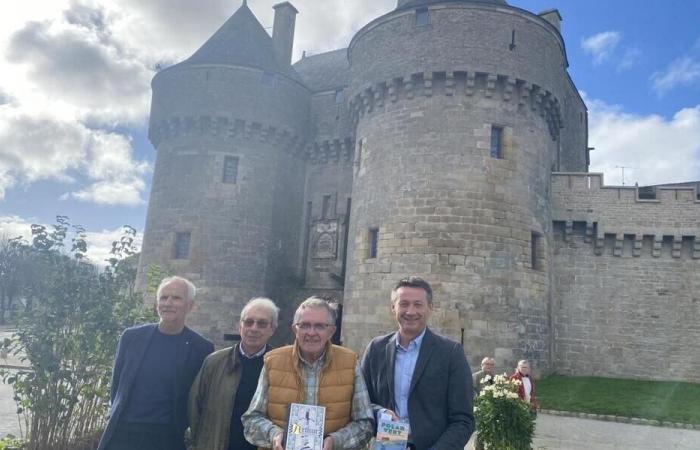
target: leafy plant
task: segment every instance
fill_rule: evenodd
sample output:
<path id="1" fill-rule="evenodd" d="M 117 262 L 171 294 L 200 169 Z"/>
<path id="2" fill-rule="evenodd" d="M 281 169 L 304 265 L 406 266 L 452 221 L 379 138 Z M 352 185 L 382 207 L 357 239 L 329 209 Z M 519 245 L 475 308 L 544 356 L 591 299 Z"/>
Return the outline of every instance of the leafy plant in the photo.
<path id="1" fill-rule="evenodd" d="M 28 306 L 17 322 L 17 330 L 10 345 L 11 351 L 30 364 L 31 370 L 4 373 L 5 381 L 13 386 L 19 414 L 23 415 L 28 426 L 27 450 L 60 449 L 76 448 L 76 443 L 100 434 L 108 407 L 111 370 L 119 333 L 128 326 L 153 319 L 153 311 L 144 307 L 140 297 L 134 291 L 135 265 L 128 260 L 135 254 L 133 227 L 125 227 L 123 237 L 113 244 L 112 255 L 104 271 L 99 271 L 86 257 L 88 246 L 83 227 L 70 225 L 67 217 L 59 216 L 52 230 L 40 225 L 32 225 L 32 243 L 29 247 L 34 261 L 33 281 L 23 292 Z M 70 235 L 70 245 L 65 244 Z"/>
<path id="2" fill-rule="evenodd" d="M 480 393 L 475 402 L 475 412 L 477 432 L 481 441 L 486 444 L 486 448 L 502 450 L 527 450 L 531 449 L 534 430 L 534 416 L 529 405 L 518 397 L 518 387 L 521 382 L 517 380 L 509 380 L 506 374 L 493 377 L 488 376 L 482 380 L 482 387 Z"/>
<path id="3" fill-rule="evenodd" d="M 0 450 L 23 450 L 25 447 L 25 442 L 21 440 L 17 439 L 13 435 L 9 435 L 4 438 L 0 439 Z"/>

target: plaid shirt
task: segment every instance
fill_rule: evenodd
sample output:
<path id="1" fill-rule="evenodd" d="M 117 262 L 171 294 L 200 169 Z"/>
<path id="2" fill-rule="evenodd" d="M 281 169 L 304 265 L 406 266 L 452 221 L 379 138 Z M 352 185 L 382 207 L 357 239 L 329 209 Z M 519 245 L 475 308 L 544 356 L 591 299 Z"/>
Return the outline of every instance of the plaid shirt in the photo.
<path id="1" fill-rule="evenodd" d="M 373 415 L 367 389 L 358 363 L 355 368 L 354 385 L 351 413 L 351 420 L 346 426 L 331 434 L 334 450 L 349 450 L 362 448 L 369 440 L 373 433 Z M 263 367 L 255 394 L 248 410 L 242 418 L 246 440 L 259 447 L 271 448 L 274 437 L 285 431 L 268 419 L 267 414 L 269 379 L 266 371 Z M 305 395 L 304 404 L 318 405 L 318 385 L 324 360 L 323 356 L 311 364 L 300 358 L 299 365 L 303 379 Z"/>

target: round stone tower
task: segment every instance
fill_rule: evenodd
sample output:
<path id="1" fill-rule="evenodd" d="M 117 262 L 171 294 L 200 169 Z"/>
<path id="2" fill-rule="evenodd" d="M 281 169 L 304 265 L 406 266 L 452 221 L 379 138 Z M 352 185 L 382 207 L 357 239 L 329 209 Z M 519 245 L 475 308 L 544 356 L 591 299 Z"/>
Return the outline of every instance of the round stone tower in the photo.
<path id="1" fill-rule="evenodd" d="M 344 306 L 344 343 L 361 350 L 371 337 L 396 328 L 389 312 L 389 291 L 398 279 L 413 274 L 426 278 L 436 290 L 431 327 L 463 343 L 472 363 L 485 355 L 495 355 L 498 367 L 509 368 L 519 358 L 533 359 L 537 368 L 546 371 L 550 360 L 549 286 L 550 278 L 547 232 L 551 226 L 549 187 L 551 170 L 557 168 L 562 133 L 562 114 L 586 112 L 568 76 L 564 45 L 556 23 L 497 0 L 471 1 L 399 0 L 396 9 L 368 24 L 355 35 L 349 47 L 352 105 L 357 115 L 356 152 L 348 266 Z"/>
<path id="2" fill-rule="evenodd" d="M 308 120 L 309 94 L 290 65 L 296 10 L 287 2 L 276 6 L 275 29 L 271 39 L 245 3 L 190 59 L 157 73 L 153 81 L 153 96 L 149 137 L 158 151 L 140 265 L 140 285 L 145 285 L 150 264 L 166 265 L 166 270 L 191 278 L 200 289 L 190 323 L 220 344 L 225 333 L 235 333 L 234 323 L 244 303 L 253 296 L 275 295 L 293 275 L 299 244 L 300 227 L 283 219 L 303 209 L 304 170 L 301 160 L 293 155 L 301 150 Z"/>

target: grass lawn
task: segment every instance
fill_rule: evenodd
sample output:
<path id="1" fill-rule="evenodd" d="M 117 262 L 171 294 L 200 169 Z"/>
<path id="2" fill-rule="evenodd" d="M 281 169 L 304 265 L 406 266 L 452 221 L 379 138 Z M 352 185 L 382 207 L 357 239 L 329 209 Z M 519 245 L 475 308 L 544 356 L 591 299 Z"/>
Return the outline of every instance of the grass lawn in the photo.
<path id="1" fill-rule="evenodd" d="M 700 384 L 673 382 L 661 382 L 585 377 L 567 377 L 554 375 L 540 380 L 537 384 L 537 396 L 543 409 L 581 412 L 677 422 L 700 424 Z"/>

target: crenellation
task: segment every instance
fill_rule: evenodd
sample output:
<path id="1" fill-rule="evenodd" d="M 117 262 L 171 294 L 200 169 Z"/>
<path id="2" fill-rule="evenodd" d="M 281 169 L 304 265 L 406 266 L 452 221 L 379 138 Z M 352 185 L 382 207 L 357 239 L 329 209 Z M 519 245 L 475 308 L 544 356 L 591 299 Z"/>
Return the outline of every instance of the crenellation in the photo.
<path id="1" fill-rule="evenodd" d="M 468 71 L 467 73 L 466 71 L 465 93 L 466 96 L 473 96 L 475 92 L 476 88 L 476 73 L 472 71 Z"/>
<path id="2" fill-rule="evenodd" d="M 614 241 L 613 256 L 619 257 L 623 256 L 623 254 L 624 234 L 620 233 L 618 233 L 614 235 Z"/>
<path id="3" fill-rule="evenodd" d="M 560 103 L 553 93 L 519 79 L 507 75 L 470 71 L 449 70 L 417 72 L 403 77 L 399 77 L 362 87 L 349 102 L 355 121 L 366 114 L 376 111 L 383 111 L 385 98 L 389 97 L 393 104 L 401 98 L 412 100 L 418 96 L 429 98 L 440 88 L 448 97 L 454 97 L 458 85 L 464 84 L 464 96 L 471 97 L 480 89 L 486 98 L 492 99 L 500 91 L 503 102 L 512 102 L 514 90 L 519 87 L 518 101 L 522 106 L 531 98 L 531 110 L 544 119 L 552 139 L 557 139 L 563 126 L 560 120 L 562 116 Z"/>
<path id="4" fill-rule="evenodd" d="M 672 252 L 672 257 L 675 258 L 681 258 L 681 253 L 683 241 L 683 237 L 679 235 L 674 235 L 673 237 Z"/>
<path id="5" fill-rule="evenodd" d="M 640 257 L 643 247 L 643 235 L 639 234 L 635 234 L 634 236 L 634 240 L 632 252 L 632 256 L 635 257 Z"/>
<path id="6" fill-rule="evenodd" d="M 517 80 L 512 77 L 504 77 L 504 81 L 505 85 L 503 93 L 503 101 L 508 102 L 511 100 L 514 90 L 515 92 Z"/>
<path id="7" fill-rule="evenodd" d="M 447 71 L 445 75 L 445 95 L 448 96 L 454 96 L 455 92 L 455 87 L 456 83 L 455 72 L 451 71 Z"/>
<path id="8" fill-rule="evenodd" d="M 492 97 L 496 89 L 496 84 L 498 80 L 498 76 L 496 74 L 490 73 L 486 75 L 486 82 L 485 97 L 490 98 Z"/>
<path id="9" fill-rule="evenodd" d="M 423 94 L 427 97 L 431 97 L 433 93 L 433 77 L 434 73 L 432 71 L 430 72 L 425 72 L 422 74 L 423 80 L 423 86 L 424 90 Z"/>

